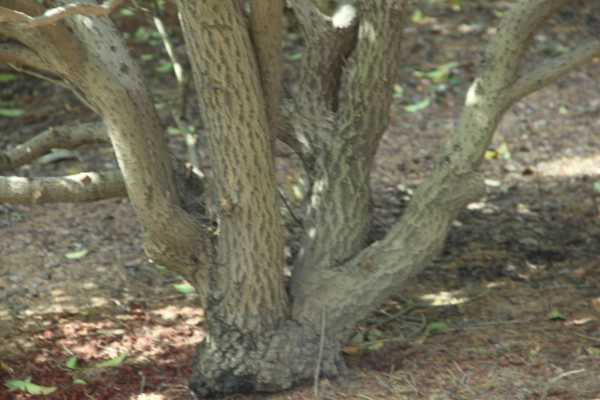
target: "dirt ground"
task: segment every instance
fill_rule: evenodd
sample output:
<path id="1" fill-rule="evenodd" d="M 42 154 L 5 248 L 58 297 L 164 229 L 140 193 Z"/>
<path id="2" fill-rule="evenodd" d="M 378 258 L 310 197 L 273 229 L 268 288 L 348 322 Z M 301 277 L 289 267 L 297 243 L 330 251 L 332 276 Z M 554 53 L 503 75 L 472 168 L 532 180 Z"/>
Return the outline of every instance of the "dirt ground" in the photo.
<path id="1" fill-rule="evenodd" d="M 524 100 L 507 112 L 483 165 L 488 191 L 486 197 L 468 206 L 455 222 L 444 253 L 356 329 L 355 337 L 345 348 L 350 373 L 336 381 L 324 380 L 268 399 L 420 399 L 565 400 L 600 399 L 600 187 L 600 59 Z M 143 254 L 140 228 L 127 200 L 119 199 L 87 204 L 22 206 L 0 205 L 0 399 L 24 399 L 32 397 L 21 391 L 8 391 L 5 382 L 30 378 L 34 384 L 57 388 L 47 399 L 191 399 L 186 387 L 194 347 L 203 339 L 203 311 L 194 306 L 194 293 L 182 294 L 181 279 L 148 262 Z M 441 140 L 452 131 L 466 89 L 474 73 L 481 46 L 493 32 L 490 24 L 509 2 L 473 2 L 456 12 L 447 6 L 431 6 L 406 29 L 410 37 L 401 86 L 403 90 L 394 103 L 391 126 L 383 140 L 373 180 L 375 212 L 373 238 L 381 237 L 402 212 L 411 191 L 427 175 Z M 71 93 L 48 83 L 21 76 L 15 82 L 1 83 L 0 105 L 25 109 L 21 118 L 0 118 L 0 151 L 23 141 L 49 126 L 96 119 Z M 13 172 L 22 176 L 55 175 L 116 166 L 109 148 L 87 147 L 74 151 L 75 158 L 24 167 Z M 172 75 L 161 72 L 161 57 L 144 60 L 164 125 L 172 125 L 168 105 L 174 95 Z M 536 38 L 536 48 L 545 53 L 561 52 L 576 33 L 562 17 Z M 131 46 L 137 55 L 162 52 L 160 47 L 131 34 Z M 283 161 L 279 172 L 282 183 L 293 185 L 298 175 Z M 457 64 L 440 80 L 426 74 L 452 62 Z M 128 32 L 136 31 L 141 21 L 118 19 Z M 293 70 L 296 47 L 292 37 L 288 46 L 289 69 Z M 171 143 L 176 154 L 184 154 L 181 136 L 172 136 Z M 432 103 L 415 113 L 408 110 L 426 97 Z M 233 398 L 263 399 L 259 395 Z"/>

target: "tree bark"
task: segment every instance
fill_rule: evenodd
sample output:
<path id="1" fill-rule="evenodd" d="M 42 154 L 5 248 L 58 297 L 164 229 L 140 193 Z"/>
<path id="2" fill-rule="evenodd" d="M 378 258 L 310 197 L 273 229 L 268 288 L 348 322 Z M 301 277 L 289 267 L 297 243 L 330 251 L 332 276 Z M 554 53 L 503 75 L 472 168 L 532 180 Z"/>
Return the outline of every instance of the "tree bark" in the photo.
<path id="1" fill-rule="evenodd" d="M 192 384 L 198 393 L 208 393 L 255 388 L 261 390 L 273 379 L 260 378 L 263 371 L 255 367 L 267 355 L 271 337 L 289 316 L 289 305 L 283 276 L 284 258 L 284 238 L 275 181 L 270 127 L 260 74 L 249 33 L 248 25 L 238 1 L 207 0 L 203 1 L 179 0 L 179 5 L 185 37 L 196 85 L 200 94 L 200 106 L 207 129 L 215 193 L 214 210 L 218 218 L 218 232 L 216 238 L 218 259 L 209 272 L 209 297 L 206 311 L 210 338 L 198 351 Z M 282 384 L 273 382 L 273 388 Z"/>
<path id="2" fill-rule="evenodd" d="M 185 210 L 186 202 L 177 184 L 164 132 L 154 108 L 153 100 L 143 81 L 141 71 L 130 55 L 121 37 L 109 19 L 74 15 L 66 19 L 25 29 L 22 22 L 0 24 L 0 32 L 33 50 L 53 74 L 64 79 L 102 118 L 114 149 L 129 197 L 144 228 L 146 250 L 151 258 L 185 277 L 195 285 L 202 303 L 206 297 L 208 265 L 214 261 L 213 248 L 208 230 L 201 222 L 195 210 Z M 44 8 L 33 1 L 1 0 L 0 5 L 9 6 L 29 15 L 28 20 L 41 21 L 32 17 L 43 14 Z M 95 5 L 95 1 L 85 0 L 81 4 Z"/>
<path id="3" fill-rule="evenodd" d="M 299 100 L 295 102 L 298 117 L 293 121 L 298 135 L 306 138 L 313 162 L 308 171 L 312 184 L 304 225 L 305 231 L 299 256 L 294 268 L 291 286 L 294 298 L 315 283 L 310 278 L 319 270 L 341 265 L 359 253 L 366 245 L 370 217 L 370 174 L 379 141 L 388 125 L 391 100 L 391 83 L 396 81 L 402 40 L 403 24 L 409 6 L 407 1 L 381 0 L 360 2 L 353 18 L 351 12 L 342 27 L 336 17 L 322 16 L 307 0 L 294 3 L 295 10 L 307 36 L 307 48 L 303 66 Z"/>
<path id="4" fill-rule="evenodd" d="M 527 70 L 520 63 L 536 29 L 567 0 L 521 0 L 506 15 L 490 45 L 486 62 L 468 91 L 460 120 L 431 175 L 418 189 L 403 216 L 382 240 L 365 247 L 369 212 L 369 175 L 380 138 L 388 123 L 390 88 L 396 77 L 402 30 L 400 22 L 407 17 L 409 0 L 357 0 L 359 14 L 341 22 L 320 12 L 310 0 L 295 0 L 292 4 L 308 41 L 298 90 L 292 103 L 285 106 L 285 126 L 293 128 L 293 140 L 312 180 L 301 253 L 290 282 L 291 302 L 283 278 L 283 235 L 275 181 L 271 139 L 273 132 L 273 91 L 265 64 L 269 57 L 255 53 L 258 41 L 274 46 L 263 38 L 252 43 L 248 23 L 238 0 L 178 0 L 185 36 L 209 138 L 218 229 L 212 232 L 199 220 L 179 193 L 162 129 L 138 69 L 107 19 L 71 16 L 66 22 L 23 31 L 16 23 L 0 24 L 0 32 L 20 43 L 0 48 L 0 58 L 60 75 L 103 117 L 133 204 L 146 231 L 148 251 L 193 281 L 205 301 L 209 334 L 194 359 L 191 389 L 202 397 L 249 391 L 279 391 L 313 378 L 315 369 L 325 376 L 335 376 L 345 369 L 339 349 L 355 324 L 397 290 L 407 278 L 423 269 L 442 248 L 450 226 L 460 209 L 483 193 L 483 183 L 477 169 L 503 114 L 516 100 L 550 83 L 563 74 L 600 53 L 600 40 L 585 42 L 567 54 Z M 0 5 L 10 5 L 32 15 L 40 15 L 40 6 L 32 1 L 0 0 Z M 1 190 L 11 186 L 9 180 L 0 180 Z M 90 183 L 84 175 L 80 183 Z"/>

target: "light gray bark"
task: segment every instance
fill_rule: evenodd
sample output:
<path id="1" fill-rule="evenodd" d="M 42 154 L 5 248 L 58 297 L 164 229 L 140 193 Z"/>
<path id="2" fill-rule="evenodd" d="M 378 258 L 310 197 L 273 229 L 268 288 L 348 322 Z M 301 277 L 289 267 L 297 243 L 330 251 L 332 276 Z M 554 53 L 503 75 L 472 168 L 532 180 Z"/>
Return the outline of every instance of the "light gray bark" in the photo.
<path id="1" fill-rule="evenodd" d="M 7 177 L 0 176 L 0 203 L 25 204 L 38 204 L 60 202 L 86 202 L 126 196 L 125 186 L 119 170 L 101 173 L 95 172 L 86 172 L 68 176 L 39 178 Z"/>
<path id="2" fill-rule="evenodd" d="M 483 194 L 483 184 L 477 169 L 505 110 L 522 94 L 527 94 L 532 87 L 530 76 L 540 76 L 535 72 L 521 72 L 521 63 L 533 33 L 557 9 L 568 2 L 567 0 L 533 0 L 517 3 L 503 19 L 497 34 L 489 45 L 487 59 L 479 75 L 470 88 L 465 101 L 465 106 L 454 135 L 449 139 L 433 173 L 418 189 L 400 221 L 396 223 L 384 239 L 371 245 L 339 268 L 324 268 L 312 271 L 294 294 L 293 318 L 308 324 L 318 324 L 317 312 L 325 310 L 334 335 L 340 338 L 346 338 L 352 326 L 367 315 L 375 304 L 381 304 L 393 291 L 398 290 L 406 279 L 422 269 L 441 250 L 452 220 L 465 205 Z M 572 67 L 591 58 L 588 44 L 585 50 L 576 50 L 571 54 L 580 61 L 568 64 Z M 566 72 L 566 62 L 558 62 L 553 73 L 544 73 L 546 85 L 560 76 L 556 69 Z"/>
<path id="3" fill-rule="evenodd" d="M 301 246 L 300 255 L 293 272 L 292 293 L 295 298 L 313 283 L 308 279 L 315 271 L 340 265 L 353 257 L 365 246 L 369 227 L 370 173 L 379 141 L 388 125 L 391 96 L 391 82 L 396 82 L 402 39 L 402 23 L 406 16 L 408 3 L 404 1 L 361 1 L 355 18 L 347 20 L 344 27 L 336 26 L 336 16 L 326 18 L 307 0 L 295 2 L 295 8 L 308 40 L 298 99 L 295 103 L 296 118 L 293 123 L 297 133 L 308 144 L 309 160 L 308 173 L 312 182 L 305 220 L 305 233 Z"/>

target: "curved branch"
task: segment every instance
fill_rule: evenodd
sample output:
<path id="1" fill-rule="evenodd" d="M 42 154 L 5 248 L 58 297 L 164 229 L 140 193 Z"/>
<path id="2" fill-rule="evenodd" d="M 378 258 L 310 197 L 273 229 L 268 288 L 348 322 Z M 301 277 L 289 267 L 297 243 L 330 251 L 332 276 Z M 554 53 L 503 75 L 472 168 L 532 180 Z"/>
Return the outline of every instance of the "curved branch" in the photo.
<path id="1" fill-rule="evenodd" d="M 40 57 L 33 51 L 27 47 L 18 43 L 0 43 L 0 63 L 3 63 L 29 67 L 37 70 L 46 71 L 52 71 L 52 66 Z"/>
<path id="2" fill-rule="evenodd" d="M 68 65 L 80 65 L 83 61 L 84 56 L 79 42 L 66 27 L 64 24 L 43 24 L 33 29 L 24 29 L 24 23 L 28 23 L 38 18 L 32 16 L 43 14 L 46 9 L 34 1 L 28 0 L 2 0 L 0 10 L 0 33 L 22 44 L 37 54 L 49 68 L 42 68 L 58 75 L 69 75 L 73 72 L 68 69 Z"/>
<path id="3" fill-rule="evenodd" d="M 8 177 L 0 177 L 0 203 L 25 204 L 38 204 L 64 202 L 87 202 L 117 197 L 127 197 L 124 181 L 119 170 L 100 173 L 96 172 L 87 172 L 61 177 L 28 178 L 12 176 Z"/>
<path id="4" fill-rule="evenodd" d="M 71 126 L 67 126 L 53 127 L 37 135 L 28 141 L 0 154 L 0 172 L 13 169 L 26 164 L 45 154 L 54 148 L 71 149 L 87 144 L 106 143 L 110 142 L 105 126 L 99 122 L 93 122 Z"/>
<path id="5" fill-rule="evenodd" d="M 484 72 L 481 76 L 488 84 L 487 90 L 499 91 L 505 88 L 517 79 L 523 56 L 530 44 L 534 33 L 539 29 L 543 22 L 556 12 L 559 8 L 567 4 L 570 0 L 531 0 L 529 1 L 522 1 L 514 5 L 502 19 L 495 36 L 488 49 L 484 63 Z"/>
<path id="6" fill-rule="evenodd" d="M 512 104 L 526 96 L 554 82 L 572 70 L 581 66 L 590 61 L 595 57 L 600 56 L 600 41 L 597 39 L 591 39 L 574 48 L 574 49 L 560 56 L 542 63 L 526 73 L 513 83 L 504 96 L 507 103 Z"/>
<path id="7" fill-rule="evenodd" d="M 33 28 L 55 24 L 64 18 L 75 15 L 81 15 L 98 17 L 107 16 L 114 12 L 126 2 L 126 0 L 110 0 L 100 5 L 94 4 L 74 3 L 46 10 L 41 16 L 34 17 L 22 12 L 4 7 L 0 7 L 0 23 L 7 22 L 15 22 L 24 24 L 29 28 Z"/>
<path id="8" fill-rule="evenodd" d="M 521 0 L 503 17 L 501 28 L 488 47 L 490 58 L 496 62 L 487 62 L 469 90 L 456 131 L 448 140 L 434 171 L 419 187 L 400 221 L 395 224 L 383 240 L 374 243 L 340 268 L 313 270 L 303 278 L 308 284 L 291 281 L 292 287 L 296 287 L 293 310 L 293 317 L 318 327 L 318 313 L 325 308 L 334 334 L 341 338 L 346 337 L 352 326 L 399 288 L 406 279 L 424 268 L 443 247 L 451 223 L 464 206 L 484 193 L 484 185 L 477 169 L 498 125 L 508 105 L 503 96 L 516 79 L 522 56 L 534 30 L 547 18 L 562 5 L 568 0 Z M 538 86 L 523 83 L 522 87 L 534 88 Z"/>
<path id="9" fill-rule="evenodd" d="M 34 18 L 23 12 L 5 7 L 0 6 L 0 23 L 15 22 L 27 22 L 32 20 Z"/>

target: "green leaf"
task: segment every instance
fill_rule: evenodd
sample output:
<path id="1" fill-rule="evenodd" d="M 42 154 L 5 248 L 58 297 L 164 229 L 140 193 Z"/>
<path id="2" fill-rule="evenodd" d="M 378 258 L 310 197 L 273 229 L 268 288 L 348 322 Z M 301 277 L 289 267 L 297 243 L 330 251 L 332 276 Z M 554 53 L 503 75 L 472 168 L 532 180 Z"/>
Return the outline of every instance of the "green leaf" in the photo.
<path id="1" fill-rule="evenodd" d="M 134 40 L 139 42 L 143 42 L 148 40 L 150 37 L 150 32 L 146 29 L 143 27 L 139 27 L 135 32 L 133 35 Z"/>
<path id="2" fill-rule="evenodd" d="M 368 350 L 371 351 L 375 351 L 379 350 L 383 348 L 385 344 L 384 340 L 376 340 L 367 347 Z"/>
<path id="3" fill-rule="evenodd" d="M 157 264 L 153 264 L 158 271 L 162 273 L 164 273 L 168 272 L 168 268 L 162 265 Z"/>
<path id="4" fill-rule="evenodd" d="M 402 98 L 404 94 L 404 91 L 403 87 L 398 84 L 395 84 L 393 87 L 393 97 L 396 98 Z"/>
<path id="5" fill-rule="evenodd" d="M 301 52 L 293 52 L 295 53 L 287 54 L 286 57 L 289 61 L 298 61 L 302 59 L 303 55 L 303 53 Z"/>
<path id="6" fill-rule="evenodd" d="M 77 362 L 78 360 L 76 356 L 72 356 L 66 361 L 65 366 L 68 368 L 73 370 L 77 368 Z"/>
<path id="7" fill-rule="evenodd" d="M 186 295 L 195 291 L 194 287 L 188 283 L 183 283 L 179 284 L 174 284 L 175 289 L 180 293 Z"/>
<path id="8" fill-rule="evenodd" d="M 80 385 L 86 385 L 87 383 L 86 381 L 82 379 L 77 378 L 73 380 L 73 384 Z"/>
<path id="9" fill-rule="evenodd" d="M 593 183 L 592 188 L 594 192 L 599 193 L 600 193 L 600 181 L 597 181 Z"/>
<path id="10" fill-rule="evenodd" d="M 450 63 L 443 64 L 439 66 L 432 71 L 425 75 L 435 83 L 440 83 L 446 81 L 452 71 L 460 65 L 456 62 L 448 62 Z"/>
<path id="11" fill-rule="evenodd" d="M 362 332 L 358 332 L 350 339 L 350 343 L 353 345 L 358 345 L 362 344 L 365 340 L 364 334 Z"/>
<path id="12" fill-rule="evenodd" d="M 502 143 L 496 150 L 498 154 L 502 159 L 506 160 L 510 160 L 512 156 L 507 144 L 506 143 Z"/>
<path id="13" fill-rule="evenodd" d="M 14 391 L 18 390 L 34 395 L 47 395 L 52 393 L 58 389 L 55 387 L 51 387 L 38 385 L 31 382 L 31 377 L 29 377 L 24 380 L 17 380 L 15 379 L 6 381 L 5 385 L 10 391 Z"/>
<path id="14" fill-rule="evenodd" d="M 135 15 L 134 11 L 127 7 L 123 7 L 119 12 L 118 14 L 121 16 L 125 17 L 129 17 Z"/>
<path id="15" fill-rule="evenodd" d="M 127 357 L 127 353 L 125 353 L 121 355 L 108 360 L 103 361 L 98 363 L 93 366 L 96 368 L 112 368 L 120 366 Z"/>
<path id="16" fill-rule="evenodd" d="M 17 80 L 17 76 L 15 74 L 3 73 L 1 74 L 0 75 L 0 82 L 11 82 Z"/>
<path id="17" fill-rule="evenodd" d="M 564 320 L 566 319 L 561 312 L 557 309 L 552 309 L 548 316 L 548 319 L 553 321 Z"/>
<path id="18" fill-rule="evenodd" d="M 159 65 L 155 70 L 159 73 L 164 74 L 169 72 L 173 70 L 173 65 L 171 62 L 165 61 L 161 61 Z"/>
<path id="19" fill-rule="evenodd" d="M 461 9 L 462 1 L 460 0 L 449 0 L 449 3 L 453 11 L 460 11 Z"/>
<path id="20" fill-rule="evenodd" d="M 25 113 L 23 109 L 13 108 L 0 108 L 0 117 L 10 118 L 14 118 L 21 117 Z"/>
<path id="21" fill-rule="evenodd" d="M 417 8 L 413 13 L 411 17 L 411 21 L 416 24 L 420 24 L 421 23 L 425 20 L 425 16 L 421 10 Z"/>
<path id="22" fill-rule="evenodd" d="M 439 321 L 437 322 L 433 322 L 429 324 L 427 328 L 427 332 L 431 334 L 435 334 L 444 333 L 448 331 L 449 329 L 448 325 L 444 322 Z"/>
<path id="23" fill-rule="evenodd" d="M 81 249 L 79 250 L 73 251 L 65 254 L 65 257 L 70 260 L 75 260 L 80 259 L 86 256 L 89 252 L 89 250 L 85 249 Z"/>
<path id="24" fill-rule="evenodd" d="M 181 130 L 178 128 L 173 126 L 169 126 L 168 128 L 167 126 L 167 132 L 168 134 L 173 136 L 182 134 Z"/>
<path id="25" fill-rule="evenodd" d="M 5 386 L 11 391 L 17 391 L 15 390 L 25 391 L 26 384 L 30 381 L 30 377 L 25 380 L 18 380 L 12 379 L 5 382 Z"/>
<path id="26" fill-rule="evenodd" d="M 416 103 L 409 105 L 405 107 L 405 111 L 411 113 L 415 113 L 422 110 L 427 108 L 431 104 L 431 100 L 429 98 L 425 98 L 425 99 Z"/>

